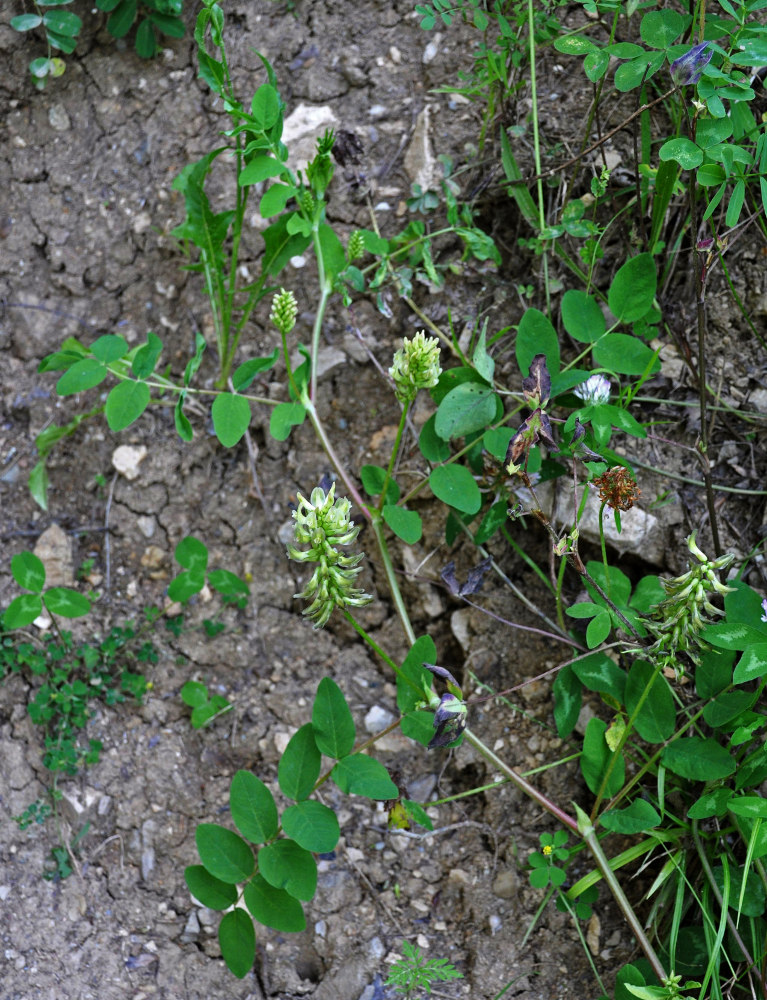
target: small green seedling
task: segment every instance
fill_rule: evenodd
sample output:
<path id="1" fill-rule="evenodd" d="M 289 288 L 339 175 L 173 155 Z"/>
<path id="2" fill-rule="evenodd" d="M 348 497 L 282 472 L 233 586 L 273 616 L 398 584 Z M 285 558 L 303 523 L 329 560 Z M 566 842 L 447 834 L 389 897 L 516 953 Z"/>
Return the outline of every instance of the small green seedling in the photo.
<path id="1" fill-rule="evenodd" d="M 181 697 L 185 704 L 192 708 L 191 719 L 192 726 L 196 729 L 203 728 L 211 724 L 217 718 L 231 710 L 233 706 L 226 697 L 218 694 L 210 694 L 206 685 L 200 682 L 190 680 L 184 684 L 181 690 Z"/>
<path id="2" fill-rule="evenodd" d="M 444 959 L 426 959 L 418 947 L 405 940 L 402 947 L 404 958 L 392 966 L 391 973 L 385 984 L 394 986 L 396 990 L 408 997 L 412 997 L 417 989 L 423 989 L 430 994 L 432 983 L 445 982 L 463 978 L 463 974 Z"/>

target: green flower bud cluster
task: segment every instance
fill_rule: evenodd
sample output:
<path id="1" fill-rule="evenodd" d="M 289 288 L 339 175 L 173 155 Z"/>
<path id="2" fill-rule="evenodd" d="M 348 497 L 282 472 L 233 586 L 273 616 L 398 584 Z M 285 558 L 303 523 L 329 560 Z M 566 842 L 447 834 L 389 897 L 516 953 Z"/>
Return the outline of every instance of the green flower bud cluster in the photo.
<path id="1" fill-rule="evenodd" d="M 652 619 L 644 623 L 655 638 L 655 642 L 643 655 L 650 655 L 663 669 L 672 668 L 678 678 L 685 672 L 677 657 L 683 651 L 697 665 L 699 652 L 708 648 L 700 637 L 700 633 L 711 620 L 710 616 L 723 615 L 723 610 L 712 604 L 710 599 L 714 594 L 725 595 L 734 589 L 719 581 L 718 574 L 729 566 L 734 558 L 731 553 L 714 560 L 710 560 L 696 544 L 694 531 L 687 540 L 689 550 L 697 560 L 684 575 L 661 581 L 668 597 L 656 606 Z"/>
<path id="2" fill-rule="evenodd" d="M 281 288 L 279 292 L 274 296 L 270 314 L 270 320 L 283 335 L 287 335 L 294 327 L 298 309 L 294 293 Z"/>
<path id="3" fill-rule="evenodd" d="M 405 338 L 401 349 L 396 352 L 389 373 L 394 381 L 396 394 L 400 402 L 407 404 L 413 401 L 419 389 L 427 389 L 436 385 L 441 373 L 439 343 L 438 338 L 426 338 L 424 331 L 420 331 L 411 339 Z"/>
<path id="4" fill-rule="evenodd" d="M 349 517 L 351 502 L 346 498 L 335 499 L 335 483 L 327 493 L 319 486 L 312 491 L 310 501 L 298 493 L 298 509 L 292 514 L 295 520 L 294 535 L 297 545 L 308 545 L 309 549 L 301 549 L 289 544 L 287 550 L 289 558 L 297 561 L 317 564 L 315 571 L 303 590 L 294 596 L 312 602 L 303 612 L 319 628 L 326 624 L 334 608 L 349 606 L 359 607 L 368 604 L 373 598 L 354 586 L 354 580 L 361 570 L 358 565 L 363 555 L 346 555 L 338 551 L 337 546 L 347 546 L 353 543 L 360 530 Z"/>
<path id="5" fill-rule="evenodd" d="M 361 230 L 355 230 L 349 238 L 347 248 L 347 259 L 350 263 L 363 256 L 365 250 L 363 234 Z"/>
<path id="6" fill-rule="evenodd" d="M 311 191 L 305 188 L 299 194 L 298 199 L 302 210 L 305 216 L 311 217 L 314 211 L 315 203 L 314 198 Z"/>

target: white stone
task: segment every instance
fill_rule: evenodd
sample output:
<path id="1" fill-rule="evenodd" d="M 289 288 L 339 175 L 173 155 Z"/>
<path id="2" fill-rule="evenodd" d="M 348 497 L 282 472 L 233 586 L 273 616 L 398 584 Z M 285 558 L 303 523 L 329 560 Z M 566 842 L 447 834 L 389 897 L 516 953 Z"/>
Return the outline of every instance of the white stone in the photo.
<path id="1" fill-rule="evenodd" d="M 381 731 L 391 724 L 394 720 L 394 715 L 382 706 L 374 705 L 366 714 L 364 720 L 364 726 L 366 731 L 370 734 L 374 734 Z"/>
<path id="2" fill-rule="evenodd" d="M 412 182 L 419 184 L 423 191 L 438 188 L 443 169 L 432 152 L 430 118 L 430 110 L 427 105 L 418 116 L 412 139 L 405 153 L 403 162 L 406 170 Z"/>
<path id="3" fill-rule="evenodd" d="M 139 465 L 145 458 L 148 453 L 148 449 L 143 445 L 138 446 L 126 445 L 121 445 L 112 453 L 112 463 L 115 469 L 129 480 L 133 480 L 137 478 L 139 474 Z"/>
<path id="4" fill-rule="evenodd" d="M 305 170 L 307 163 L 316 155 L 316 140 L 323 135 L 326 129 L 338 127 L 338 120 L 329 105 L 311 106 L 300 103 L 285 120 L 282 135 L 282 140 L 290 151 L 289 166 L 294 170 Z"/>

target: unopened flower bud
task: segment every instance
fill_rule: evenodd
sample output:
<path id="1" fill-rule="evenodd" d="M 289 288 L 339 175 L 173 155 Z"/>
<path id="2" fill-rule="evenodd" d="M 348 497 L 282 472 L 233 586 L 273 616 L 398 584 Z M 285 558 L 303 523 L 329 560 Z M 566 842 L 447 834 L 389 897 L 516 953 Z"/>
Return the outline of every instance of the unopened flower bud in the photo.
<path id="1" fill-rule="evenodd" d="M 411 403 L 419 390 L 431 388 L 436 385 L 441 373 L 439 343 L 437 338 L 426 338 L 424 331 L 420 331 L 411 339 L 405 338 L 402 348 L 396 352 L 389 373 L 394 381 L 397 398 L 403 403 Z"/>
<path id="2" fill-rule="evenodd" d="M 365 251 L 364 240 L 363 234 L 361 230 L 355 230 L 350 236 L 347 247 L 347 258 L 350 263 L 363 256 Z"/>
<path id="3" fill-rule="evenodd" d="M 297 302 L 292 291 L 281 288 L 272 301 L 270 316 L 271 321 L 283 335 L 287 335 L 294 327 L 297 314 Z"/>

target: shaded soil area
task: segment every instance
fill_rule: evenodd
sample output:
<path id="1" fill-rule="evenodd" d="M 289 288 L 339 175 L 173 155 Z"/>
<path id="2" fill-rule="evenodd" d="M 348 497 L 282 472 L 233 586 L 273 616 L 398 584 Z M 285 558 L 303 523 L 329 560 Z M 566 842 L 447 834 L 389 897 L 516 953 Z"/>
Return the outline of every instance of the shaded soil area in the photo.
<path id="1" fill-rule="evenodd" d="M 72 585 L 79 566 L 101 596 L 90 616 L 72 626 L 77 640 L 102 635 L 164 602 L 176 544 L 188 533 L 205 540 L 213 565 L 248 577 L 252 595 L 247 609 L 219 611 L 227 630 L 209 639 L 200 623 L 220 610 L 207 593 L 194 603 L 178 636 L 159 619 L 150 635 L 158 658 L 139 668 L 152 684 L 141 703 L 99 704 L 86 735 L 103 743 L 100 762 L 61 782 L 60 816 L 22 831 L 13 820 L 49 786 L 39 734 L 26 711 L 34 686 L 17 674 L 0 686 L 0 925 L 3 1000 L 188 998 L 376 1000 L 395 995 L 383 984 L 404 937 L 459 966 L 466 979 L 439 987 L 439 996 L 490 999 L 511 983 L 505 997 L 578 998 L 599 994 L 570 918 L 550 907 L 538 918 L 541 894 L 528 885 L 524 864 L 550 822 L 509 786 L 435 807 L 433 835 L 389 832 L 383 807 L 329 790 L 323 799 L 338 811 L 342 834 L 337 852 L 321 859 L 319 887 L 301 936 L 261 931 L 255 970 L 238 982 L 220 960 L 216 913 L 194 905 L 183 879 L 184 866 L 197 861 L 193 830 L 199 821 L 227 823 L 231 775 L 246 767 L 275 788 L 278 761 L 289 736 L 307 720 L 319 679 L 335 677 L 352 707 L 359 732 L 374 731 L 397 710 L 392 678 L 342 621 L 316 633 L 300 616 L 301 569 L 286 559 L 284 544 L 297 491 L 307 493 L 329 469 L 307 426 L 280 444 L 268 436 L 268 411 L 253 408 L 252 448 L 221 449 L 204 410 L 190 411 L 196 438 L 187 446 L 178 440 L 170 411 L 152 410 L 127 432 L 113 436 L 102 420 L 86 421 L 50 456 L 50 509 L 42 513 L 26 489 L 38 432 L 95 406 L 93 398 L 60 399 L 37 365 L 66 338 L 119 333 L 134 345 L 155 329 L 174 373 L 182 372 L 198 330 L 211 333 L 199 276 L 188 272 L 170 230 L 184 218 L 180 198 L 170 185 L 183 166 L 214 147 L 226 120 L 197 75 L 191 29 L 149 64 L 110 38 L 87 4 L 74 3 L 86 29 L 64 76 L 38 94 L 26 78 L 35 43 L 8 27 L 23 4 L 10 3 L 0 14 L 1 103 L 0 144 L 0 606 L 15 594 L 9 560 L 55 526 L 60 581 Z M 289 113 L 299 105 L 325 109 L 326 124 L 355 131 L 366 149 L 359 177 L 336 172 L 329 215 L 342 232 L 369 225 L 371 204 L 385 234 L 404 226 L 422 110 L 428 106 L 431 149 L 463 160 L 481 125 L 473 105 L 433 91 L 467 68 L 474 37 L 466 26 L 426 35 L 408 0 L 297 3 L 293 13 L 265 0 L 238 0 L 226 5 L 228 56 L 238 90 L 248 97 L 264 77 L 257 48 L 273 63 Z M 452 557 L 468 570 L 473 553 L 445 547 L 443 520 L 424 501 L 425 539 L 409 551 L 393 546 L 418 630 L 433 635 L 440 659 L 497 690 L 523 684 L 511 701 L 484 704 L 471 721 L 487 743 L 523 772 L 571 754 L 553 726 L 549 675 L 568 649 L 534 633 L 515 631 L 451 597 L 439 582 L 439 569 Z M 319 404 L 352 467 L 386 461 L 400 414 L 384 376 L 399 338 L 423 325 L 395 300 L 390 321 L 363 300 L 346 312 L 337 304 L 327 321 Z M 518 320 L 522 308 L 515 285 L 537 279 L 513 253 L 520 221 L 511 208 L 491 209 L 488 224 L 510 255 L 501 272 L 469 265 L 441 297 L 420 297 L 431 320 L 487 313 L 498 328 Z M 455 755 L 421 752 L 401 736 L 383 740 L 380 756 L 408 797 L 424 803 L 493 782 L 497 777 L 468 746 Z M 727 366 L 725 394 L 733 406 L 763 411 L 764 369 L 732 315 L 725 290 L 712 279 L 713 366 Z M 679 569 L 685 533 L 706 521 L 702 493 L 647 475 L 648 500 L 674 490 L 674 507 L 651 528 L 663 539 L 655 567 Z M 584 109 L 578 64 L 546 63 L 543 126 L 553 137 Z M 610 902 L 603 896 L 588 929 L 596 963 L 607 977 L 635 952 Z M 721 435 L 735 443 L 716 466 L 724 483 L 752 486 L 765 467 L 764 452 L 724 415 Z M 234 709 L 205 730 L 193 731 L 179 689 L 192 678 L 232 700 Z M 395 659 L 408 649 L 395 613 L 383 594 L 359 615 L 362 624 Z M 759 540 L 763 497 L 728 507 L 727 539 L 743 554 Z M 495 558 L 532 604 L 553 615 L 548 593 L 512 551 L 499 548 Z M 309 340 L 315 299 L 311 267 L 299 259 L 285 276 L 299 299 L 298 339 Z M 505 586 L 488 580 L 481 604 L 496 616 L 530 626 L 542 624 Z M 584 793 L 573 762 L 535 777 L 545 791 L 563 804 Z M 746 252 L 733 280 L 759 316 L 767 312 L 764 268 L 751 276 Z M 265 304 L 243 342 L 243 358 L 272 351 Z M 655 395 L 695 398 L 678 365 L 665 368 Z M 73 875 L 44 881 L 52 845 L 70 844 Z M 112 457 L 120 444 L 146 450 L 133 479 L 116 472 Z M 517 523 L 513 536 L 546 567 L 549 554 L 532 527 Z M 244 266 L 253 266 L 262 245 L 255 218 L 246 228 Z M 229 205 L 231 177 L 214 175 L 214 208 Z M 361 584 L 374 594 L 381 569 L 367 562 Z M 264 395 L 285 399 L 278 376 L 260 385 Z M 642 453 L 649 465 L 661 465 L 663 444 Z M 202 383 L 213 384 L 214 363 L 203 361 Z M 573 879 L 587 871 L 585 860 L 575 860 Z"/>

